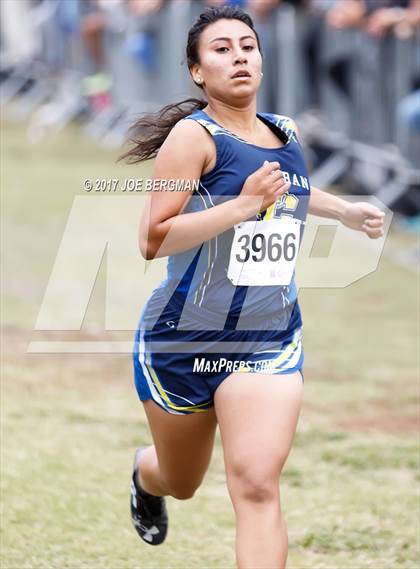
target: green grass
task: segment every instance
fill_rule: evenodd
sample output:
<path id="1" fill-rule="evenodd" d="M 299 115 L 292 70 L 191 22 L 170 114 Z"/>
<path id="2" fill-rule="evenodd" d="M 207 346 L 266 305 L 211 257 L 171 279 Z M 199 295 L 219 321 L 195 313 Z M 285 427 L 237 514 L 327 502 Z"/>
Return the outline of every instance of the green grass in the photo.
<path id="1" fill-rule="evenodd" d="M 226 488 L 221 448 L 218 438 L 208 476 L 193 500 L 185 502 L 169 501 L 171 527 L 167 542 L 156 550 L 141 543 L 132 529 L 128 512 L 130 468 L 134 447 L 151 442 L 146 420 L 133 386 L 130 356 L 26 354 L 29 340 L 61 336 L 32 330 L 74 195 L 81 195 L 83 178 L 147 176 L 147 171 L 114 165 L 115 155 L 82 140 L 75 128 L 37 146 L 27 145 L 22 127 L 4 124 L 2 154 L 4 293 L 2 316 L 5 329 L 3 341 L 1 479 L 2 568 L 7 569 L 35 569 L 234 568 L 234 518 Z M 417 349 L 418 283 L 414 274 L 383 257 L 376 273 L 344 289 L 300 291 L 305 325 L 305 401 L 294 445 L 281 481 L 282 500 L 289 530 L 289 569 L 395 569 L 416 569 L 419 565 L 419 394 Z M 92 326 L 102 324 L 103 273 L 81 332 L 63 334 L 67 340 L 94 334 Z M 114 336 L 131 339 L 131 333 L 121 334 Z"/>

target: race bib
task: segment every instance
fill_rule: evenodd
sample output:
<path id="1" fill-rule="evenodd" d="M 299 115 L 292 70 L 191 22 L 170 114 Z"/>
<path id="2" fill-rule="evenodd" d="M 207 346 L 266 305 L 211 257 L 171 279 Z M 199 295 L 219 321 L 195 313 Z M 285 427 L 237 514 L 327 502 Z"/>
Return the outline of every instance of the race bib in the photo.
<path id="1" fill-rule="evenodd" d="M 300 232 L 300 221 L 292 218 L 284 217 L 267 220 L 257 221 L 247 221 L 234 226 L 235 233 L 233 239 L 227 276 L 233 285 L 250 286 L 270 286 L 279 285 L 288 286 L 292 278 L 299 248 Z"/>

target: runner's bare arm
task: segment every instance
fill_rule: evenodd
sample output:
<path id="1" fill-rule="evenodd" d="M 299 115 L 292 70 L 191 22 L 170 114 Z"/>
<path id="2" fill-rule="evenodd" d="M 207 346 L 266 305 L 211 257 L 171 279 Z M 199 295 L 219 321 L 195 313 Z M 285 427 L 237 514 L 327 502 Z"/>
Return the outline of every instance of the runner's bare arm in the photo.
<path id="1" fill-rule="evenodd" d="M 309 213 L 319 216 L 338 220 L 345 225 L 353 229 L 365 232 L 371 238 L 377 238 L 383 236 L 383 227 L 385 214 L 377 207 L 367 202 L 349 202 L 339 197 L 312 186 L 309 204 Z"/>
<path id="2" fill-rule="evenodd" d="M 267 163 L 247 178 L 240 196 L 207 210 L 179 215 L 193 191 L 157 191 L 147 198 L 140 225 L 139 236 L 139 244 L 142 255 L 147 259 L 166 256 L 188 250 L 214 237 L 238 223 L 251 217 L 275 201 L 277 197 L 289 189 L 281 174 L 278 163 Z M 160 149 L 154 165 L 153 178 L 163 180 L 185 180 L 191 182 L 198 179 L 213 166 L 215 154 L 214 143 L 203 127 L 194 121 L 187 120 L 177 123 Z"/>
<path id="3" fill-rule="evenodd" d="M 309 213 L 319 216 L 334 219 L 339 219 L 343 215 L 348 204 L 345 200 L 327 192 L 321 190 L 311 185 L 311 193 L 309 203 Z"/>

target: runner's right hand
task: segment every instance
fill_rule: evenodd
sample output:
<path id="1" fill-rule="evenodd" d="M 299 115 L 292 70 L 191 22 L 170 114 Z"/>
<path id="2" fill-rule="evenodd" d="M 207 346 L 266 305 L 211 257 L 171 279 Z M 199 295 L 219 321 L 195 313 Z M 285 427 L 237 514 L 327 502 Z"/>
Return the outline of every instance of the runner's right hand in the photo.
<path id="1" fill-rule="evenodd" d="M 241 191 L 240 197 L 251 196 L 261 198 L 255 203 L 258 208 L 255 213 L 265 210 L 269 207 L 281 196 L 289 190 L 291 186 L 290 182 L 286 182 L 282 173 L 279 162 L 271 162 L 265 161 L 263 165 L 246 179 Z"/>

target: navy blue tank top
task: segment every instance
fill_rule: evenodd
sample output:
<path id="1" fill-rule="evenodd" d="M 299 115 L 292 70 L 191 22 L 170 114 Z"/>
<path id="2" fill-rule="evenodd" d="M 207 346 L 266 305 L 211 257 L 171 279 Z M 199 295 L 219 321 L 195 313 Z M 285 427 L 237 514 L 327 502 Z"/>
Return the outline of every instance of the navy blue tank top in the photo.
<path id="1" fill-rule="evenodd" d="M 290 190 L 265 211 L 249 220 L 256 220 L 287 216 L 293 217 L 301 222 L 301 238 L 308 210 L 310 190 L 309 177 L 302 150 L 296 135 L 294 122 L 287 117 L 268 113 L 256 114 L 278 137 L 284 145 L 277 148 L 263 148 L 247 142 L 222 127 L 200 109 L 182 120 L 195 120 L 205 128 L 213 138 L 216 148 L 216 164 L 212 170 L 200 178 L 198 190 L 194 191 L 182 213 L 195 212 L 214 207 L 227 200 L 231 200 L 239 195 L 248 176 L 261 167 L 265 161 L 278 161 L 286 180 L 291 182 Z M 224 314 L 231 318 L 261 316 L 271 317 L 284 311 L 289 312 L 294 308 L 294 317 L 290 325 L 295 327 L 300 321 L 300 313 L 296 302 L 297 292 L 294 276 L 289 286 L 234 286 L 227 277 L 232 240 L 234 233 L 233 227 L 196 248 L 168 257 L 167 277 L 161 285 L 173 298 L 218 314 Z"/>

